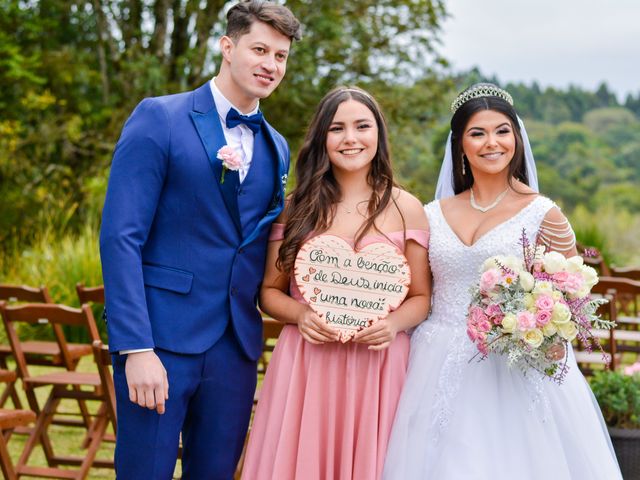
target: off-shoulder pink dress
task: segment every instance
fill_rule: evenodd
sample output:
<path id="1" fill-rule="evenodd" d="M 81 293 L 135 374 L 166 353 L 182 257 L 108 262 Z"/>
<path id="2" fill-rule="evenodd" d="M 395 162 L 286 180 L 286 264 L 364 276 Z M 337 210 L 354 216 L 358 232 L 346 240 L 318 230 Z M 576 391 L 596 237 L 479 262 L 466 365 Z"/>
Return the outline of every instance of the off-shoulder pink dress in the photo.
<path id="1" fill-rule="evenodd" d="M 316 345 L 306 342 L 300 334 L 296 325 L 286 325 L 279 338 L 263 382 L 260 398 L 254 418 L 243 468 L 242 480 L 374 480 L 380 478 L 389 437 L 401 391 L 405 380 L 409 350 L 409 336 L 402 331 L 387 349 L 380 351 L 369 351 L 366 345 L 351 342 Z M 405 238 L 427 248 L 429 232 L 421 230 L 408 230 L 404 232 L 393 232 L 387 235 L 399 252 L 403 252 Z M 382 235 L 369 235 L 362 240 L 361 247 L 376 242 L 392 243 Z M 282 240 L 284 225 L 274 224 L 270 240 Z M 290 289 L 291 296 L 301 302 L 305 302 L 292 278 Z"/>

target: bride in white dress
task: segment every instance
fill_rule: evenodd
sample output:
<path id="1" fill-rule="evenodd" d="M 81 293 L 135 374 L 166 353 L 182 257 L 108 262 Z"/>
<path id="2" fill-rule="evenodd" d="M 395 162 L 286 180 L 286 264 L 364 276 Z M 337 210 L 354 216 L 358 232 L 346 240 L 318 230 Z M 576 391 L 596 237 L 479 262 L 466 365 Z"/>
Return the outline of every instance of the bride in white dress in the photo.
<path id="1" fill-rule="evenodd" d="M 568 355 L 569 372 L 561 386 L 531 370 L 526 376 L 518 369 L 508 367 L 505 358 L 494 354 L 481 361 L 473 358 L 477 350 L 466 334 L 466 314 L 471 296 L 468 289 L 479 280 L 479 268 L 488 257 L 496 255 L 521 255 L 520 239 L 523 227 L 532 242 L 539 230 L 547 246 L 568 256 L 576 255 L 575 239 L 568 221 L 551 200 L 537 194 L 537 176 L 526 133 L 514 110 L 509 93 L 491 84 L 478 84 L 462 92 L 452 105 L 451 133 L 438 184 L 436 199 L 425 207 L 430 227 L 429 258 L 433 279 L 432 310 L 429 317 L 412 334 L 408 375 L 397 411 L 383 473 L 385 480 L 503 480 L 547 479 L 560 480 L 613 480 L 622 478 L 598 405 L 569 348 Z"/>

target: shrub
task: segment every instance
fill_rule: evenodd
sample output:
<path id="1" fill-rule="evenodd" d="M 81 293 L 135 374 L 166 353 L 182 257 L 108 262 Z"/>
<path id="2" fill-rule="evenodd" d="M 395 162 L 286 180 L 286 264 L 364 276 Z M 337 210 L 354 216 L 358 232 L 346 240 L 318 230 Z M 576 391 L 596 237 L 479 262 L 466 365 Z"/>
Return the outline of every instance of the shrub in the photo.
<path id="1" fill-rule="evenodd" d="M 590 383 L 593 392 L 600 406 L 604 419 L 608 426 L 619 428 L 640 428 L 640 374 L 628 375 L 620 372 L 608 371 L 602 371 L 595 374 Z"/>

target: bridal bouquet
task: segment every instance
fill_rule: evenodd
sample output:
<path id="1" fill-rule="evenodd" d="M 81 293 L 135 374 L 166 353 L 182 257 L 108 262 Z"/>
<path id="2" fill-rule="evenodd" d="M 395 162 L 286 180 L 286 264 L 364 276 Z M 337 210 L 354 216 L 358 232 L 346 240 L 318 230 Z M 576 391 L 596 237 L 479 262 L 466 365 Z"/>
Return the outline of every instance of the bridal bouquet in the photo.
<path id="1" fill-rule="evenodd" d="M 612 328 L 615 323 L 598 318 L 596 308 L 607 300 L 591 298 L 590 290 L 599 281 L 595 269 L 583 264 L 583 257 L 577 256 L 566 259 L 561 253 L 545 251 L 545 247 L 538 245 L 530 245 L 524 231 L 522 235 L 523 259 L 512 256 L 497 256 L 487 259 L 481 268 L 479 284 L 472 288 L 472 299 L 467 316 L 467 334 L 484 359 L 490 352 L 506 355 L 509 366 L 517 366 L 525 372 L 531 367 L 561 383 L 567 371 L 566 356 L 571 341 L 578 337 L 581 342 L 588 346 L 590 337 L 598 347 L 598 343 L 591 335 L 591 328 Z M 556 359 L 557 353 L 565 351 L 565 358 L 562 362 Z"/>

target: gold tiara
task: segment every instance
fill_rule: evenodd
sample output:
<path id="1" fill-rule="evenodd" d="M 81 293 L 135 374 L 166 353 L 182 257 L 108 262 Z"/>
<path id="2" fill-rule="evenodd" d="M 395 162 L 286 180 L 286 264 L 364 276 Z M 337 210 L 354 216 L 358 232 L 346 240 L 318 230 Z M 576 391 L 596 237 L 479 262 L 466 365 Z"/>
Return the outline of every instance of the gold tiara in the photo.
<path id="1" fill-rule="evenodd" d="M 479 85 L 470 88 L 461 93 L 451 104 L 451 112 L 454 113 L 465 103 L 471 99 L 489 96 L 493 96 L 498 97 L 506 101 L 513 106 L 513 100 L 511 95 L 501 88 L 491 85 Z"/>

